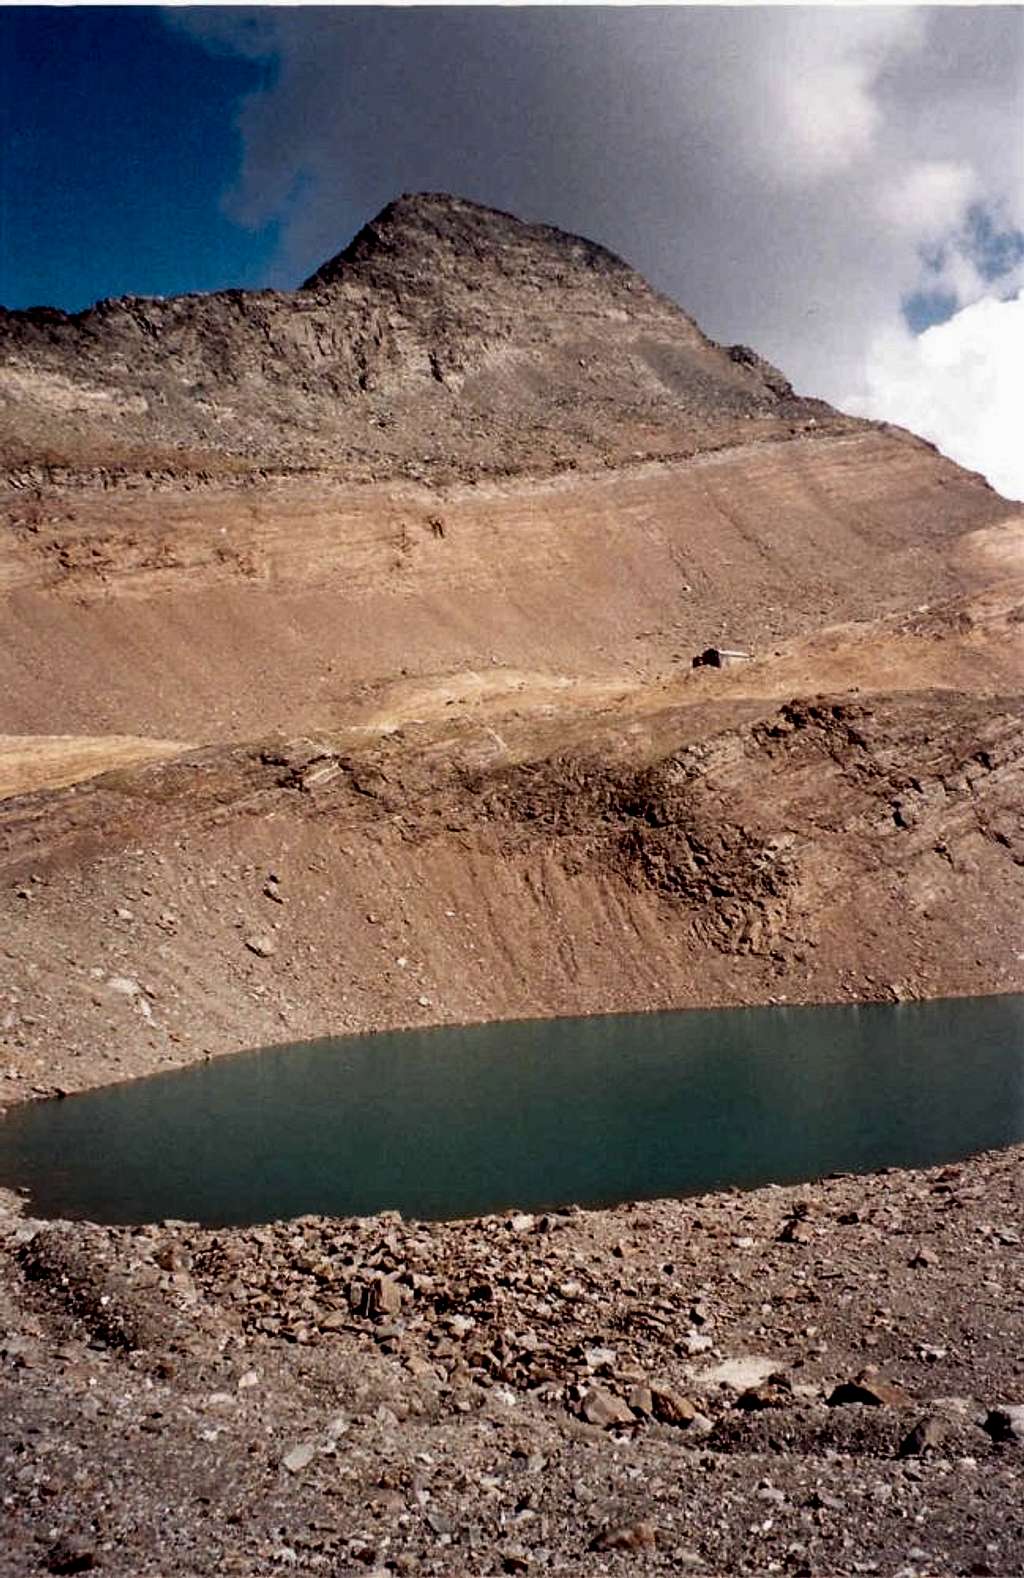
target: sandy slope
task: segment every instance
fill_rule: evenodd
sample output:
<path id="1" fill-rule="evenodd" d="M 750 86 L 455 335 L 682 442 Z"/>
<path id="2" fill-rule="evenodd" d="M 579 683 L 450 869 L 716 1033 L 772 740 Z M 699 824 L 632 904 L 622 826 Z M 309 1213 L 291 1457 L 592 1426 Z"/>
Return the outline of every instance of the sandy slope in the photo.
<path id="1" fill-rule="evenodd" d="M 746 447 L 689 461 L 586 476 L 433 491 L 407 484 L 354 487 L 326 478 L 238 490 L 70 489 L 44 507 L 16 490 L 8 492 L 0 558 L 6 639 L 0 648 L 0 727 L 8 732 L 127 733 L 214 741 L 247 738 L 273 727 L 295 732 L 337 721 L 356 686 L 421 674 L 498 667 L 630 681 L 686 671 L 693 653 L 718 640 L 767 656 L 793 635 L 941 603 L 1006 577 L 1007 505 L 981 483 L 906 436 L 872 432 Z"/>
<path id="2" fill-rule="evenodd" d="M 183 749 L 181 742 L 152 740 L 131 736 L 105 735 L 99 737 L 30 735 L 0 735 L 0 799 L 21 795 L 48 788 L 61 788 L 118 768 L 180 755 Z"/>

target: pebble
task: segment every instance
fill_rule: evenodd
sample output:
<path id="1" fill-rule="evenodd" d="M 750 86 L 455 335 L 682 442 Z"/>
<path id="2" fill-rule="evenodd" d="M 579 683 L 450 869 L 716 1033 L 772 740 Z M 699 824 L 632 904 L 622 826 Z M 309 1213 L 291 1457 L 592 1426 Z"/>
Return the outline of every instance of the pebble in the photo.
<path id="1" fill-rule="evenodd" d="M 282 1466 L 290 1473 L 295 1474 L 300 1472 L 310 1464 L 316 1455 L 316 1446 L 309 1441 L 298 1445 L 290 1450 L 282 1460 Z"/>
<path id="2" fill-rule="evenodd" d="M 123 976 L 111 976 L 107 982 L 108 989 L 119 994 L 131 997 L 137 995 L 141 989 L 139 983 L 135 978 Z"/>
<path id="3" fill-rule="evenodd" d="M 814 1509 L 834 1511 L 838 1512 L 845 1510 L 845 1502 L 829 1492 L 819 1488 L 814 1490 L 809 1498 L 808 1505 Z"/>

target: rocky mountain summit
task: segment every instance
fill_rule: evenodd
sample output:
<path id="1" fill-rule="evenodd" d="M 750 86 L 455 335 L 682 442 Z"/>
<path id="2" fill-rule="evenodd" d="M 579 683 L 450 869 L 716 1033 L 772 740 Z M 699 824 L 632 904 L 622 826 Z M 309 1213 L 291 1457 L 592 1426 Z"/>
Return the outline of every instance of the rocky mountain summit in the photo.
<path id="1" fill-rule="evenodd" d="M 424 475 L 441 478 L 555 469 L 638 457 L 693 452 L 743 436 L 785 434 L 793 423 L 840 420 L 821 403 L 796 400 L 785 378 L 744 347 L 719 348 L 677 307 L 614 255 L 590 242 L 452 197 L 430 194 L 396 200 L 297 290 L 109 300 L 74 315 L 46 307 L 0 314 L 0 464 L 213 471 L 323 467 L 350 476 Z"/>

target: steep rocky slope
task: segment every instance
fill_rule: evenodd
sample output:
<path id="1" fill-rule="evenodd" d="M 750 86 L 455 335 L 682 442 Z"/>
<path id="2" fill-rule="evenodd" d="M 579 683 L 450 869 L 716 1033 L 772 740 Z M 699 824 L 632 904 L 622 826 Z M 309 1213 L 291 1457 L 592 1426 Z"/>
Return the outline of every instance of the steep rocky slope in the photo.
<path id="1" fill-rule="evenodd" d="M 382 743 L 361 732 L 182 754 L 176 761 L 118 768 L 77 787 L 8 800 L 0 847 L 9 885 L 4 896 L 7 1089 L 73 1088 L 249 1045 L 405 1024 L 741 1002 L 879 999 L 1019 989 L 1024 863 L 1019 790 L 1024 761 L 1024 701 L 931 690 L 856 698 L 661 707 L 638 718 L 633 708 L 507 722 L 467 724 L 408 726 Z"/>

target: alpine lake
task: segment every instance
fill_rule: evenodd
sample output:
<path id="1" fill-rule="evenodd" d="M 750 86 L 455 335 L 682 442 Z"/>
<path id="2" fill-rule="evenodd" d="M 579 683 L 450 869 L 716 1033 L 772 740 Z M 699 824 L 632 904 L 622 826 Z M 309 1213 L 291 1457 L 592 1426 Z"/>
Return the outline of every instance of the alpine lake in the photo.
<path id="1" fill-rule="evenodd" d="M 305 1214 L 367 1215 L 391 1208 L 416 1219 L 452 1219 L 507 1209 L 537 1210 L 573 1203 L 592 1206 L 884 1168 L 929 1166 L 1024 1139 L 1024 995 L 901 1004 L 766 1008 L 552 1019 L 353 1036 L 237 1054 L 172 1073 L 12 1108 L 0 1122 L 0 1184 L 25 1191 L 35 1215 L 128 1224 L 173 1218 L 219 1226 L 257 1223 Z"/>

